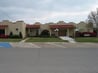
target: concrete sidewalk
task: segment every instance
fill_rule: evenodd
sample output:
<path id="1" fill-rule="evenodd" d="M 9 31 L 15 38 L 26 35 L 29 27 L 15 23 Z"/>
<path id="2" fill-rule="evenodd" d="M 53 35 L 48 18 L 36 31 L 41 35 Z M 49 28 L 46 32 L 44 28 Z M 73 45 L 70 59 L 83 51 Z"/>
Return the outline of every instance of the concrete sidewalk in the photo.
<path id="1" fill-rule="evenodd" d="M 25 41 L 29 39 L 30 38 L 25 38 L 27 39 L 24 39 L 18 43 L 24 43 Z"/>
<path id="2" fill-rule="evenodd" d="M 65 36 L 60 36 L 59 38 L 63 40 L 66 40 L 70 43 L 76 43 L 76 42 L 73 38 Z"/>

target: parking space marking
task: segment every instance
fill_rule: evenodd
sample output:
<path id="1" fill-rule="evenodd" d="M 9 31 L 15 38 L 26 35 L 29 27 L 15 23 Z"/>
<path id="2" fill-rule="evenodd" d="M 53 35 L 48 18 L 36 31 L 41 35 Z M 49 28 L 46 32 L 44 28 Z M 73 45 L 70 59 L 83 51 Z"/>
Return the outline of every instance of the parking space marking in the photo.
<path id="1" fill-rule="evenodd" d="M 31 44 L 31 45 L 37 48 L 42 48 L 40 47 L 39 46 L 32 43 Z"/>
<path id="2" fill-rule="evenodd" d="M 12 43 L 10 44 L 14 47 L 18 47 L 19 49 L 19 47 L 24 48 L 40 48 L 40 47 L 32 43 Z"/>
<path id="3" fill-rule="evenodd" d="M 0 43 L 0 48 L 8 48 L 15 47 L 20 48 L 18 47 L 23 48 L 43 48 L 41 47 L 46 48 L 44 47 L 53 48 L 84 48 L 95 47 L 93 46 L 98 47 L 98 45 L 97 44 L 87 43 L 80 43 L 74 44 L 76 43 L 72 44 L 74 43 L 61 43 L 55 42 L 57 43 L 53 42 L 48 42 L 44 43 Z"/>
<path id="4" fill-rule="evenodd" d="M 0 46 L 0 47 L 4 47 L 5 46 Z"/>
<path id="5" fill-rule="evenodd" d="M 50 45 L 62 48 L 67 48 L 64 46 L 53 43 L 48 43 L 46 44 L 50 44 Z"/>
<path id="6" fill-rule="evenodd" d="M 12 48 L 12 47 L 9 43 L 5 42 L 0 42 L 0 48 Z"/>

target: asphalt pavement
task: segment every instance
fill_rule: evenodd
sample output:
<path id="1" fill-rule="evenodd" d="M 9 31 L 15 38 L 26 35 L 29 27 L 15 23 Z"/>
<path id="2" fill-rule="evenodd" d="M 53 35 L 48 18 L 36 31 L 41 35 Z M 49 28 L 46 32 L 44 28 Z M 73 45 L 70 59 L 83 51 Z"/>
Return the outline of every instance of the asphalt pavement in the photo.
<path id="1" fill-rule="evenodd" d="M 95 47 L 89 48 L 62 48 L 58 47 L 60 48 L 7 48 L 9 49 L 5 48 L 0 48 L 0 73 L 98 73 L 98 50 L 97 46 L 95 49 Z"/>

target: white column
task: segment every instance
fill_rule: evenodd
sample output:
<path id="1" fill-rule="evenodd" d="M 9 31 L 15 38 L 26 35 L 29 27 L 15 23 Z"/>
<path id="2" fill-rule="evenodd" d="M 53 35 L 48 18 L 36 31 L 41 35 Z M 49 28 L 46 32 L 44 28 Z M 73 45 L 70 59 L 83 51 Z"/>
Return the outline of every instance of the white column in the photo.
<path id="1" fill-rule="evenodd" d="M 67 29 L 67 35 L 69 38 L 69 29 Z"/>
<path id="2" fill-rule="evenodd" d="M 30 31 L 30 27 L 28 30 L 29 37 L 31 33 Z"/>
<path id="3" fill-rule="evenodd" d="M 76 35 L 75 36 L 76 32 L 74 28 L 73 30 L 73 36 L 75 39 Z"/>
<path id="4" fill-rule="evenodd" d="M 51 37 L 51 30 L 49 32 Z"/>
<path id="5" fill-rule="evenodd" d="M 5 28 L 4 31 L 5 31 L 5 35 L 8 35 L 7 28 Z"/>

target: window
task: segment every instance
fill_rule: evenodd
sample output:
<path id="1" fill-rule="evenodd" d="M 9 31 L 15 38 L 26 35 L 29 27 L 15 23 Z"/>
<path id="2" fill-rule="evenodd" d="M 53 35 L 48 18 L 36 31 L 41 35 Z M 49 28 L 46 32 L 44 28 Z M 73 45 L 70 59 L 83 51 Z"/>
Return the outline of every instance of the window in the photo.
<path id="1" fill-rule="evenodd" d="M 16 31 L 18 31 L 18 28 L 16 28 Z"/>

